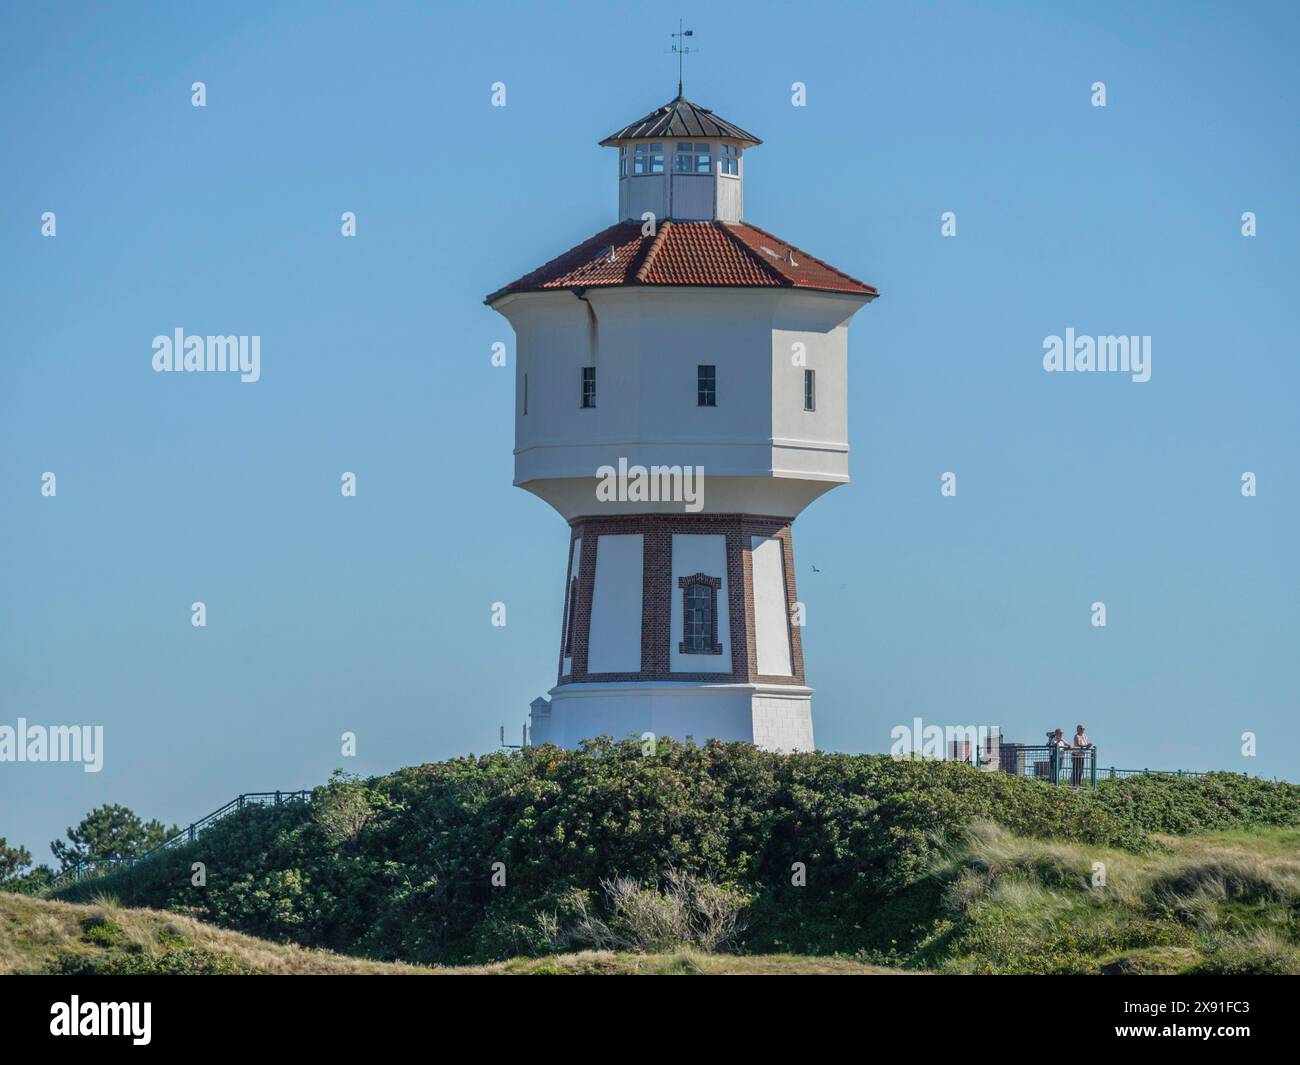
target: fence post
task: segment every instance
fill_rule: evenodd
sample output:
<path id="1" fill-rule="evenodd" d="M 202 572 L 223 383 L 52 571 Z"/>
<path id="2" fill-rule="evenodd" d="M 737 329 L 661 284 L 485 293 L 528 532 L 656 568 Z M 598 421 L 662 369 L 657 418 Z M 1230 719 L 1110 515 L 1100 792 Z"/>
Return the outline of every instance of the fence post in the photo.
<path id="1" fill-rule="evenodd" d="M 278 789 L 275 793 L 275 805 L 281 805 L 281 793 Z"/>
<path id="2" fill-rule="evenodd" d="M 1097 749 L 1094 745 L 1091 750 L 1090 783 L 1091 788 L 1095 790 L 1096 786 L 1097 756 Z"/>
<path id="3" fill-rule="evenodd" d="M 245 796 L 242 794 L 238 796 L 238 809 L 243 810 L 245 803 Z"/>
<path id="4" fill-rule="evenodd" d="M 195 838 L 195 828 L 194 824 L 191 824 L 188 829 L 188 838 L 189 842 L 194 842 Z"/>

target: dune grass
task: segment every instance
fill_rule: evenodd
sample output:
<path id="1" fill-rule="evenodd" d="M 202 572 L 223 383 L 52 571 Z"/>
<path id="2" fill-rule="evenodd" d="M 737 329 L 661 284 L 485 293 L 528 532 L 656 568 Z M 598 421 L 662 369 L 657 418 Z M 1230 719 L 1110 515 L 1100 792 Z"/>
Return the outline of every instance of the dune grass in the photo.
<path id="1" fill-rule="evenodd" d="M 987 973 L 1300 973 L 1300 832 L 1292 828 L 1225 832 L 1193 837 L 1164 837 L 1158 850 L 1142 854 L 1076 844 L 1023 840 L 989 824 L 976 824 L 936 867 L 933 876 L 944 884 L 940 917 L 916 941 L 905 963 L 948 972 Z"/>
<path id="2" fill-rule="evenodd" d="M 592 951 L 463 967 L 426 967 L 373 961 L 290 945 L 272 943 L 167 912 L 123 907 L 106 896 L 88 904 L 72 904 L 0 892 L 0 975 L 64 972 L 211 974 L 345 975 L 349 974 L 402 975 L 780 975 L 807 974 L 871 975 L 890 974 L 897 971 L 846 959 L 770 955 L 745 957 L 688 951 L 660 954 Z"/>
<path id="3" fill-rule="evenodd" d="M 174 913 L 122 907 L 112 898 L 102 897 L 89 904 L 78 905 L 0 892 L 0 975 L 63 971 L 113 970 L 115 963 L 128 963 L 137 971 L 176 971 L 167 965 L 168 958 L 203 966 L 202 970 L 277 974 L 414 973 L 425 971 L 413 966 L 375 962 L 287 944 L 273 944 L 242 934 L 223 930 Z"/>

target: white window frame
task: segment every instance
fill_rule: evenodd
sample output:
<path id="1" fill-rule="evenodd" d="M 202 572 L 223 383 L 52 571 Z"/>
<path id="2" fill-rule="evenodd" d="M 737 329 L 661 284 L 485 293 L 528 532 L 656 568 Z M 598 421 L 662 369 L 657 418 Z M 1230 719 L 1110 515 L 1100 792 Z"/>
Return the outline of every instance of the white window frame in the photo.
<path id="1" fill-rule="evenodd" d="M 633 176 L 647 176 L 662 175 L 664 171 L 663 143 L 635 144 L 633 168 Z"/>
<path id="2" fill-rule="evenodd" d="M 712 147 L 710 143 L 692 142 L 676 142 L 674 156 L 674 173 L 681 174 L 709 175 L 711 171 Z"/>

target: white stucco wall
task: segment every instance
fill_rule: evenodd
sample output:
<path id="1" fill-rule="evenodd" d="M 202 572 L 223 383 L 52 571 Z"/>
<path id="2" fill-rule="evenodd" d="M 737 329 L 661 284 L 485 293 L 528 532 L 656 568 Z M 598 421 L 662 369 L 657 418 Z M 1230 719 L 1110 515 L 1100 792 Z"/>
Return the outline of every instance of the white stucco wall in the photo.
<path id="1" fill-rule="evenodd" d="M 773 467 L 775 471 L 801 475 L 828 468 L 817 452 L 828 447 L 847 454 L 848 425 L 847 420 L 848 357 L 847 326 L 841 325 L 827 331 L 788 328 L 772 330 L 772 396 Z M 815 411 L 804 410 L 804 369 L 815 372 Z M 802 345 L 803 365 L 794 363 L 795 345 Z"/>
<path id="2" fill-rule="evenodd" d="M 672 540 L 671 619 L 670 668 L 673 673 L 730 673 L 732 669 L 725 535 L 673 534 Z M 677 578 L 697 573 L 720 578 L 723 584 L 718 592 L 718 642 L 722 648 L 722 654 L 712 655 L 681 654 L 679 647 L 684 630 L 682 592 Z"/>
<path id="3" fill-rule="evenodd" d="M 814 750 L 810 693 L 774 693 L 770 691 L 764 694 L 756 694 L 753 700 L 753 743 L 765 749 L 785 753 Z"/>
<path id="4" fill-rule="evenodd" d="M 749 496 L 745 511 L 791 517 L 826 488 L 848 480 L 847 405 L 847 321 L 864 302 L 860 297 L 786 290 L 634 287 L 586 291 L 586 303 L 568 291 L 507 296 L 495 306 L 510 320 L 517 333 L 516 483 L 546 499 L 567 517 L 621 511 L 595 499 L 595 470 L 625 457 L 630 464 L 705 467 L 705 513 L 736 509 L 739 495 Z M 791 363 L 791 344 L 804 343 L 808 366 L 817 371 L 817 411 L 803 412 L 803 369 Z M 717 367 L 717 407 L 696 406 L 696 372 L 701 363 Z M 582 366 L 596 366 L 596 408 L 580 408 Z M 528 415 L 522 414 L 523 374 L 529 378 Z M 683 508 L 630 506 L 624 512 Z M 727 478 L 749 480 L 748 486 L 726 485 Z M 709 479 L 717 479 L 720 492 L 709 491 Z"/>
<path id="5" fill-rule="evenodd" d="M 814 749 L 811 710 L 812 689 L 804 687 L 700 682 L 654 682 L 639 684 L 567 684 L 550 690 L 551 702 L 546 715 L 533 718 L 533 743 L 548 742 L 571 749 L 583 740 L 607 734 L 618 740 L 642 736 L 646 732 L 683 741 L 689 736 L 701 745 L 709 739 L 751 742 L 764 749 L 788 752 Z"/>
<path id="6" fill-rule="evenodd" d="M 589 637 L 587 669 L 589 673 L 635 673 L 641 670 L 641 646 L 643 559 L 643 537 L 639 534 L 598 535 L 596 542 L 596 562 Z"/>
<path id="7" fill-rule="evenodd" d="M 783 542 L 775 537 L 752 537 L 752 570 L 754 605 L 754 619 L 757 665 L 758 674 L 765 676 L 792 676 L 792 658 L 789 634 L 789 619 L 784 570 Z"/>

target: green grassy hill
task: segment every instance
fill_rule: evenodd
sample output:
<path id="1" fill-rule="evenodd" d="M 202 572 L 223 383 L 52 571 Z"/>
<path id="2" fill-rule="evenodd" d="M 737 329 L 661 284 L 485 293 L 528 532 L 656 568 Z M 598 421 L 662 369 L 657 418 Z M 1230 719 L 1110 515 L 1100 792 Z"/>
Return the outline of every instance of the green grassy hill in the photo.
<path id="1" fill-rule="evenodd" d="M 82 906 L 0 891 L 0 975 L 44 973 L 164 973 L 198 975 L 233 973 L 303 974 L 401 974 L 428 971 L 417 967 L 348 957 L 289 944 L 274 944 L 173 913 L 124 908 L 108 899 Z"/>
<path id="2" fill-rule="evenodd" d="M 783 955 L 740 957 L 686 950 L 667 954 L 643 954 L 590 951 L 462 967 L 428 967 L 378 962 L 261 940 L 163 911 L 124 908 L 108 901 L 79 905 L 0 892 L 0 975 L 67 973 L 213 975 L 254 974 L 289 975 L 772 975 L 893 975 L 897 971 L 844 959 L 803 958 Z"/>
<path id="3" fill-rule="evenodd" d="M 830 754 L 776 756 L 743 744 L 680 745 L 665 741 L 647 758 L 634 743 L 597 743 L 578 753 L 547 747 L 415 767 L 368 781 L 336 779 L 307 804 L 245 810 L 208 829 L 196 843 L 59 895 L 75 901 L 106 891 L 126 905 L 164 909 L 268 939 L 380 960 L 436 965 L 483 964 L 521 956 L 546 958 L 584 946 L 637 945 L 654 955 L 688 942 L 741 953 L 831 956 L 919 969 L 994 972 L 1076 972 L 1217 969 L 1275 971 L 1295 968 L 1300 787 L 1221 774 L 1194 780 L 1154 777 L 1102 783 L 1094 794 L 952 764 Z M 206 864 L 207 886 L 191 887 L 193 861 Z"/>
<path id="4" fill-rule="evenodd" d="M 964 842 L 912 891 L 933 900 L 924 921 L 899 937 L 891 956 L 900 964 L 958 973 L 1138 973 L 1300 974 L 1300 829 L 1268 827 L 1187 837 L 1159 836 L 1155 850 L 1137 852 L 1017 838 L 990 824 L 976 824 Z"/>

